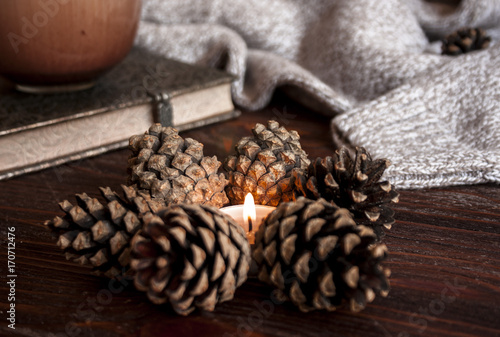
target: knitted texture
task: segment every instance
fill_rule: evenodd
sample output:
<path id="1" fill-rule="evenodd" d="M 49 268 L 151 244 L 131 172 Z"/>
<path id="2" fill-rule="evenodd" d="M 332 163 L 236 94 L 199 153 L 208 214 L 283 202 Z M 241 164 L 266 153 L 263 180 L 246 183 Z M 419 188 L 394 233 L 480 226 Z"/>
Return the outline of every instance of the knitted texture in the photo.
<path id="1" fill-rule="evenodd" d="M 156 53 L 186 61 L 220 68 L 238 76 L 232 88 L 233 99 L 238 105 L 248 109 L 259 109 L 267 104 L 276 88 L 284 86 L 293 98 L 335 118 L 333 126 L 335 139 L 352 145 L 363 146 L 375 156 L 388 158 L 393 164 L 385 177 L 400 187 L 419 187 L 488 182 L 500 182 L 499 104 L 500 88 L 497 82 L 499 68 L 500 2 L 496 0 L 427 1 L 423 0 L 346 0 L 324 1 L 291 0 L 253 1 L 208 0 L 201 2 L 193 0 L 145 0 L 142 23 L 136 42 Z M 440 55 L 441 39 L 461 27 L 482 27 L 492 40 L 489 48 L 474 53 L 453 57 Z"/>
<path id="2" fill-rule="evenodd" d="M 424 185 L 431 186 L 454 185 L 491 181 L 500 182 L 500 112 L 498 103 L 500 96 L 498 81 L 500 77 L 500 44 L 494 49 L 465 55 L 450 62 L 439 69 L 430 72 L 430 76 L 438 81 L 439 87 L 431 86 L 425 78 L 417 78 L 393 91 L 389 94 L 340 116 L 334 118 L 333 123 L 348 136 L 352 142 L 367 144 L 366 148 L 375 157 L 390 157 L 393 165 L 386 170 L 385 177 L 400 188 L 415 188 Z M 387 110 L 384 120 L 372 113 L 383 109 Z M 474 73 L 480 76 L 471 76 L 471 71 L 462 65 L 474 63 Z M 395 136 L 395 124 L 398 129 Z M 391 142 L 386 140 L 396 138 Z"/>

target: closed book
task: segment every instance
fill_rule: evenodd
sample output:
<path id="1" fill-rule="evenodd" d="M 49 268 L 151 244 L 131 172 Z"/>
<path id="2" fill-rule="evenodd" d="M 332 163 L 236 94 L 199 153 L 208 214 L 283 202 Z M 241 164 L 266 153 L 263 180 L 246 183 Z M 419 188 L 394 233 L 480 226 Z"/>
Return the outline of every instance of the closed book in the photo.
<path id="1" fill-rule="evenodd" d="M 5 81 L 0 83 L 0 180 L 67 162 L 95 155 L 126 146 L 131 135 L 144 133 L 154 121 L 166 126 L 173 126 L 181 131 L 236 117 L 241 113 L 233 107 L 230 85 L 234 78 L 229 74 L 210 68 L 187 64 L 163 57 L 135 47 L 122 62 L 98 80 L 93 88 L 78 92 L 43 95 L 18 92 Z"/>

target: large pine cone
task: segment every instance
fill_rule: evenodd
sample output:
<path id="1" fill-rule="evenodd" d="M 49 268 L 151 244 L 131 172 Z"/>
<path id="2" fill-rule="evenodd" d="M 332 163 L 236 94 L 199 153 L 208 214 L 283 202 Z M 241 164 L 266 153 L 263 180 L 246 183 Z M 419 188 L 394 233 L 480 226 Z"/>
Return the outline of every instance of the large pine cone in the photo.
<path id="1" fill-rule="evenodd" d="M 287 131 L 284 127 L 280 127 L 277 121 L 269 121 L 267 127 L 258 123 L 252 130 L 255 137 L 246 137 L 240 140 L 235 147 L 236 155 L 229 156 L 225 161 L 224 166 L 229 176 L 229 183 L 225 190 L 232 204 L 243 204 L 246 194 L 251 193 L 256 203 L 259 204 L 275 206 L 282 201 L 293 200 L 293 191 L 290 180 L 292 171 L 303 172 L 310 163 L 305 152 L 302 148 L 299 141 L 300 137 L 296 131 Z"/>
<path id="2" fill-rule="evenodd" d="M 388 181 L 379 180 L 390 163 L 387 159 L 382 159 L 373 160 L 364 148 L 356 148 L 356 153 L 353 159 L 345 147 L 335 153 L 333 157 L 318 158 L 308 166 L 307 174 L 294 173 L 293 182 L 295 191 L 297 196 L 304 196 L 311 199 L 323 198 L 334 203 L 340 207 L 349 209 L 353 214 L 355 220 L 358 224 L 372 227 L 379 238 L 384 235 L 383 227 L 390 229 L 394 221 L 394 212 L 390 205 L 399 201 L 399 195 Z"/>
<path id="3" fill-rule="evenodd" d="M 484 30 L 479 28 L 462 28 L 447 36 L 443 39 L 442 48 L 442 55 L 458 55 L 466 53 L 473 51 L 487 48 L 492 39 L 488 36 L 487 36 Z"/>
<path id="4" fill-rule="evenodd" d="M 389 290 L 389 270 L 384 268 L 379 264 L 386 258 L 387 250 L 385 245 L 375 243 L 376 237 L 370 228 L 356 224 L 347 209 L 340 208 L 321 199 L 315 201 L 300 197 L 296 202 L 283 203 L 263 221 L 257 233 L 254 258 L 259 268 L 259 279 L 277 287 L 281 297 L 288 298 L 303 311 L 318 309 L 334 310 L 346 302 L 352 311 L 358 311 L 364 308 L 366 304 L 374 300 L 376 293 L 386 296 Z"/>
<path id="5" fill-rule="evenodd" d="M 197 203 L 211 205 L 221 208 L 224 204 L 230 203 L 223 188 L 228 184 L 223 173 L 218 174 L 218 170 L 221 164 L 216 157 L 204 157 L 203 152 L 203 144 L 191 138 L 184 139 L 178 135 L 178 131 L 171 127 L 163 127 L 159 124 L 155 124 L 143 135 L 135 135 L 130 138 L 129 147 L 132 153 L 128 162 L 128 185 L 137 184 L 139 189 L 148 190 L 152 198 L 164 200 L 167 205 L 179 203 Z"/>
<path id="6" fill-rule="evenodd" d="M 161 211 L 156 215 L 151 214 L 145 217 L 143 230 L 133 239 L 133 258 L 130 266 L 136 271 L 135 280 L 136 289 L 146 291 L 149 298 L 154 304 L 161 304 L 168 301 L 176 312 L 185 316 L 197 308 L 212 311 L 217 303 L 232 299 L 236 288 L 246 280 L 251 259 L 250 248 L 243 229 L 232 219 L 212 206 L 178 204 Z"/>
<path id="7" fill-rule="evenodd" d="M 73 205 L 67 200 L 60 203 L 60 207 L 66 214 L 62 218 L 58 216 L 45 222 L 58 236 L 57 245 L 64 250 L 67 259 L 85 265 L 91 265 L 97 273 L 113 277 L 128 271 L 130 260 L 130 239 L 141 227 L 141 214 L 161 209 L 165 205 L 153 201 L 146 195 L 139 194 L 131 187 L 122 186 L 125 197 L 121 197 L 109 188 L 100 188 L 102 194 L 107 201 L 104 206 L 98 199 L 89 197 L 86 193 L 76 195 L 77 205 Z"/>

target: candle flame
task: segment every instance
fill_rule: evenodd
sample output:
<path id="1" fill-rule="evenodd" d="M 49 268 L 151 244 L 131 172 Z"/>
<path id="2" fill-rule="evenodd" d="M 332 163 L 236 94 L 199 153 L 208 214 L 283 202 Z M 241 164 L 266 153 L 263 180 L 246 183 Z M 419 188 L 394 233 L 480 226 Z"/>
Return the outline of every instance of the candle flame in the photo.
<path id="1" fill-rule="evenodd" d="M 254 201 L 253 197 L 251 193 L 248 193 L 245 198 L 243 210 L 243 218 L 248 229 L 249 218 L 251 222 L 255 222 L 256 220 L 256 210 Z"/>

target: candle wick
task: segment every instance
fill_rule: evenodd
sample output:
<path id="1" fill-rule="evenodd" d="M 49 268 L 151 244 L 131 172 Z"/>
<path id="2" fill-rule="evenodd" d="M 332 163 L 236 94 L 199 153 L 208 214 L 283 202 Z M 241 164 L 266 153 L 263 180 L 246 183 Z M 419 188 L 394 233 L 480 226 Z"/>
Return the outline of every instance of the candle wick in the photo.
<path id="1" fill-rule="evenodd" d="M 249 232 L 252 232 L 253 228 L 252 220 L 250 216 L 248 218 L 248 224 Z"/>

